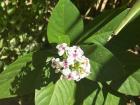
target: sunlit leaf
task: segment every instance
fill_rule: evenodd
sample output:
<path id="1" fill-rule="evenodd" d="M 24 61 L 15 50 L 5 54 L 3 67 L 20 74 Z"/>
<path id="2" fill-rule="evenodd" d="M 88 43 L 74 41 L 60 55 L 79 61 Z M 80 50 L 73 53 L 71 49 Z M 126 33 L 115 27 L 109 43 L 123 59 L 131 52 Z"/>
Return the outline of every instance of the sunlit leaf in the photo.
<path id="1" fill-rule="evenodd" d="M 55 8 L 54 9 L 50 18 L 49 21 L 47 32 L 48 39 L 50 43 L 62 43 L 64 42 L 69 44 L 70 42 L 71 40 L 71 42 L 75 41 L 83 30 L 83 22 L 80 16 L 79 12 L 72 2 L 69 0 L 59 0 L 59 1 Z"/>

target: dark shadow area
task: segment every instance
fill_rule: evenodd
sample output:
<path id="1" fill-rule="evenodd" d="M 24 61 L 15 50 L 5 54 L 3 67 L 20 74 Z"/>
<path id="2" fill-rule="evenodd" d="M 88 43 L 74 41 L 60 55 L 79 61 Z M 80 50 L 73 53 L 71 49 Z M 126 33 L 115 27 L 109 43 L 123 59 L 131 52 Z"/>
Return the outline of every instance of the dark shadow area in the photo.
<path id="1" fill-rule="evenodd" d="M 46 59 L 51 55 L 49 51 L 43 50 L 44 51 L 39 51 L 34 53 L 33 55 L 32 62 L 28 62 L 25 67 L 22 68 L 20 72 L 15 78 L 13 82 L 11 84 L 11 90 L 10 88 L 11 94 L 19 95 L 17 96 L 22 97 L 20 98 L 27 101 L 22 101 L 23 103 L 23 105 L 34 105 L 34 95 L 35 89 L 42 89 L 40 88 L 46 86 L 51 82 L 56 82 L 58 80 L 59 76 L 60 75 L 56 76 L 55 74 L 53 69 L 52 71 L 50 64 L 46 62 Z M 28 102 L 30 103 L 27 103 Z M 33 104 L 30 104 L 31 103 Z"/>
<path id="2" fill-rule="evenodd" d="M 0 105 L 19 105 L 18 100 L 19 102 L 18 98 L 7 98 L 5 99 L 0 99 Z"/>
<path id="3" fill-rule="evenodd" d="M 19 94 L 17 95 L 21 96 L 27 93 L 27 94 L 30 93 L 34 92 L 35 89 L 39 89 L 44 86 L 45 86 L 51 82 L 54 81 L 54 82 L 59 78 L 54 75 L 54 71 L 50 69 L 52 68 L 51 67 L 49 63 L 47 65 L 46 63 L 46 59 L 51 55 L 50 52 L 46 51 L 38 51 L 33 54 L 32 62 L 28 62 L 25 67 L 23 67 L 20 73 L 16 76 L 14 80 L 11 84 L 11 93 L 14 94 Z"/>
<path id="4" fill-rule="evenodd" d="M 113 89 L 117 90 L 121 85 L 127 78 L 128 76 L 132 74 L 137 70 L 140 68 L 140 54 L 135 54 L 134 52 L 135 46 L 140 44 L 140 34 L 139 27 L 140 19 L 139 17 L 137 18 L 126 26 L 119 34 L 119 35 L 113 37 L 112 40 L 109 41 L 105 46 L 117 57 L 124 66 L 125 71 L 125 75 L 124 77 L 119 80 L 121 81 L 112 81 L 111 85 L 113 88 Z"/>
<path id="5" fill-rule="evenodd" d="M 109 97 L 108 98 L 108 94 L 110 94 L 109 96 L 112 94 L 113 95 L 116 97 L 120 97 L 120 105 L 126 105 L 126 102 L 128 102 L 128 99 L 125 98 L 123 94 L 119 94 L 118 92 L 115 92 L 112 90 L 107 86 L 105 86 L 107 85 L 103 83 L 103 87 L 100 87 L 97 82 L 94 82 L 87 79 L 85 79 L 81 80 L 81 81 L 77 83 L 75 98 L 75 102 L 74 105 L 84 105 L 82 104 L 86 105 L 85 99 L 86 100 L 88 104 L 89 105 L 98 105 L 96 104 L 103 105 L 109 105 L 106 103 L 114 103 L 112 102 L 105 102 L 108 101 L 112 101 L 108 99 L 111 98 L 113 97 Z M 88 102 L 86 99 L 88 98 Z"/>
<path id="6" fill-rule="evenodd" d="M 137 71 L 140 67 L 140 56 L 139 51 L 137 54 L 133 52 L 138 51 L 135 48 L 136 45 L 140 45 L 140 34 L 139 27 L 140 19 L 139 17 L 137 18 L 126 26 L 119 34 L 119 35 L 113 37 L 105 46 L 106 47 L 117 57 L 124 66 L 125 72 L 125 76 L 123 77 L 119 80 L 113 80 L 110 85 L 112 89 L 116 91 L 117 90 L 118 90 L 125 80 L 132 74 Z M 135 96 L 128 96 L 128 99 L 121 98 L 120 103 L 120 105 L 125 104 L 123 103 L 125 99 L 125 102 L 129 102 L 130 100 L 134 100 L 136 103 L 138 105 L 140 104 L 140 102 L 137 96 L 133 97 Z"/>
<path id="7" fill-rule="evenodd" d="M 103 64 L 99 71 L 97 76 L 96 79 L 98 81 L 104 82 L 109 81 L 118 80 L 116 81 L 121 80 L 119 79 L 125 76 L 125 74 L 124 69 L 121 64 L 118 63 L 114 58 L 110 58 L 107 62 Z"/>
<path id="8" fill-rule="evenodd" d="M 76 89 L 75 100 L 76 100 L 74 104 L 75 105 L 82 105 L 84 100 L 91 94 L 93 94 L 91 93 L 97 90 L 96 94 L 98 95 L 98 91 L 99 87 L 97 83 L 98 82 L 94 82 L 87 79 L 84 79 L 82 80 L 78 82 L 77 82 L 76 86 L 77 84 Z M 97 96 L 95 96 L 94 98 L 96 101 Z"/>
<path id="9" fill-rule="evenodd" d="M 92 78 L 92 80 L 100 81 L 101 82 L 105 82 L 114 80 L 118 80 L 125 76 L 124 68 L 123 67 L 116 57 L 115 57 L 106 49 L 102 46 L 94 44 L 90 45 L 88 45 L 84 46 L 83 44 L 83 49 L 86 51 L 85 54 L 91 61 L 91 69 L 92 73 L 90 74 L 90 78 Z"/>
<path id="10" fill-rule="evenodd" d="M 4 62 L 0 60 L 0 74 L 4 69 Z"/>

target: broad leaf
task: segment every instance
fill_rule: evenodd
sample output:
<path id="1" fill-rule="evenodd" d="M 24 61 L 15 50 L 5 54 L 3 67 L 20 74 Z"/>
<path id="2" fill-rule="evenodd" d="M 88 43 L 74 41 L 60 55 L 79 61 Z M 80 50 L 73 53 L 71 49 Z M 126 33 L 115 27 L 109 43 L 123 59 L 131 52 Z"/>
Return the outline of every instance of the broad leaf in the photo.
<path id="1" fill-rule="evenodd" d="M 120 101 L 120 97 L 118 97 L 104 90 L 98 89 L 100 90 L 97 90 L 90 95 L 86 98 L 83 105 L 119 105 Z"/>
<path id="2" fill-rule="evenodd" d="M 35 100 L 35 104 L 38 105 L 103 105 L 110 105 L 115 104 L 113 105 L 118 105 L 120 101 L 120 97 L 117 97 L 107 91 L 106 89 L 102 88 L 95 82 L 90 81 L 86 79 L 85 79 L 83 80 L 82 80 L 76 84 L 72 81 L 64 80 L 59 80 L 55 83 L 50 83 L 48 86 L 36 91 Z"/>
<path id="3" fill-rule="evenodd" d="M 64 42 L 69 44 L 71 40 L 71 42 L 72 42 L 76 40 L 79 36 L 83 30 L 83 22 L 80 16 L 79 12 L 72 2 L 69 0 L 59 0 L 58 4 L 57 4 L 52 13 L 51 17 L 50 17 L 47 31 L 48 41 L 51 43 L 62 43 Z"/>
<path id="4" fill-rule="evenodd" d="M 101 86 L 100 86 L 95 82 L 94 82 L 84 79 L 77 83 L 77 88 L 76 95 L 75 104 L 73 105 L 118 105 L 120 101 L 120 97 L 118 97 L 112 94 L 106 89 Z"/>
<path id="5" fill-rule="evenodd" d="M 127 72 L 126 71 L 127 76 L 123 77 L 122 79 L 118 81 L 114 81 L 111 83 L 111 87 L 115 90 L 117 90 L 122 93 L 127 95 L 131 95 L 136 96 L 140 95 L 140 78 L 139 80 L 140 74 L 140 57 L 135 55 L 131 54 L 124 53 L 123 56 L 118 56 L 123 58 L 121 58 L 121 63 L 122 61 L 125 65 L 125 69 Z"/>
<path id="6" fill-rule="evenodd" d="M 105 81 L 118 80 L 124 76 L 125 74 L 123 66 L 121 64 L 115 56 L 108 50 L 104 47 L 100 45 L 86 45 L 81 47 L 84 49 L 85 53 L 90 60 L 91 64 L 91 73 L 89 77 L 89 79 L 94 80 Z"/>
<path id="7" fill-rule="evenodd" d="M 29 54 L 19 57 L 16 61 L 8 66 L 7 69 L 0 74 L 0 94 L 1 92 L 0 97 L 0 99 L 5 98 L 12 97 L 15 95 L 12 95 L 10 89 L 11 91 L 11 84 L 13 80 L 14 80 L 16 75 L 20 72 L 22 68 L 26 66 L 27 63 L 32 61 L 32 53 L 29 53 Z"/>
<path id="8" fill-rule="evenodd" d="M 73 81 L 63 80 L 59 80 L 54 84 L 55 83 L 51 83 L 46 87 L 42 88 L 41 90 L 37 90 L 35 96 L 35 104 L 38 105 L 72 105 L 74 101 L 75 86 L 76 86 L 74 82 Z"/>
<path id="9" fill-rule="evenodd" d="M 137 77 L 135 77 L 135 71 L 137 75 L 139 73 L 136 71 L 140 69 L 140 56 L 136 54 L 134 54 L 135 49 L 134 48 L 138 43 L 139 45 L 140 40 L 139 29 L 140 18 L 139 17 L 125 27 L 118 35 L 119 36 L 114 37 L 111 41 L 107 43 L 106 47 L 115 55 L 124 66 L 127 75 L 124 77 L 120 79 L 122 80 L 112 82 L 111 85 L 113 89 L 118 90 L 123 93 L 129 95 L 140 95 L 139 90 L 139 82 Z M 130 50 L 132 51 L 129 51 Z"/>

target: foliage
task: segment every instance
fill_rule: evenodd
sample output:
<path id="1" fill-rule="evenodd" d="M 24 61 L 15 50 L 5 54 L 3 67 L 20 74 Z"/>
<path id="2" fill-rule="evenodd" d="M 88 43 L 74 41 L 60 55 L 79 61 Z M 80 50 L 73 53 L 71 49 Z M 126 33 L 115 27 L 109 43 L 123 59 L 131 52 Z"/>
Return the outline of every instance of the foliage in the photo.
<path id="1" fill-rule="evenodd" d="M 19 1 L 13 0 L 6 2 L 2 0 L 0 10 L 2 14 L 0 17 L 0 55 L 1 59 L 0 66 L 0 99 L 15 97 L 20 97 L 22 103 L 20 104 L 25 105 L 22 101 L 27 95 L 31 95 L 34 98 L 30 101 L 36 105 L 125 105 L 129 100 L 133 100 L 133 96 L 140 96 L 140 56 L 138 51 L 140 42 L 139 30 L 140 16 L 140 2 L 139 0 L 134 4 L 132 8 L 123 7 L 103 12 L 92 21 L 90 21 L 88 25 L 85 20 L 82 19 L 79 11 L 71 0 L 59 0 L 53 10 L 48 20 L 48 2 L 44 0 L 40 2 L 37 0 L 33 0 L 31 5 L 29 1 L 25 2 L 24 0 Z M 48 61 L 52 57 L 57 55 L 56 45 L 61 43 L 66 43 L 69 45 L 75 45 L 79 46 L 84 50 L 85 56 L 89 58 L 91 67 L 91 74 L 87 77 L 78 82 L 71 80 L 72 81 L 65 79 L 61 80 L 60 75 L 55 73 L 55 70 L 53 69 Z"/>

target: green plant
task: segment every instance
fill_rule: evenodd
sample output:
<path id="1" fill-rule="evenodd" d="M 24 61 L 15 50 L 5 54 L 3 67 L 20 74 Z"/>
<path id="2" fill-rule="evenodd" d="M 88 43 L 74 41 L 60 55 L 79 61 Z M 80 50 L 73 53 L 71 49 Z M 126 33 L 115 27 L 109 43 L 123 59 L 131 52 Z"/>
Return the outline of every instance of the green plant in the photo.
<path id="1" fill-rule="evenodd" d="M 123 105 L 129 101 L 129 100 L 133 100 L 133 96 L 140 96 L 140 55 L 134 54 L 132 48 L 136 45 L 140 44 L 139 28 L 140 18 L 139 16 L 140 12 L 140 2 L 139 0 L 135 3 L 133 7 L 129 9 L 125 7 L 110 11 L 105 12 L 94 20 L 92 24 L 84 27 L 83 21 L 78 10 L 70 0 L 59 0 L 52 13 L 48 23 L 47 30 L 45 28 L 42 33 L 46 35 L 46 44 L 40 47 L 38 51 L 30 52 L 21 56 L 15 61 L 6 67 L 6 69 L 0 75 L 0 99 L 19 96 L 23 99 L 30 94 L 35 97 L 35 105 Z M 84 51 L 85 55 L 90 59 L 91 70 L 91 74 L 85 79 L 80 80 L 79 82 L 71 81 L 65 79 L 61 80 L 59 75 L 55 73 L 50 64 L 45 61 L 51 57 L 56 56 L 56 45 L 62 43 L 66 43 L 69 45 L 77 45 L 81 47 Z M 44 23 L 41 24 L 46 27 Z"/>

